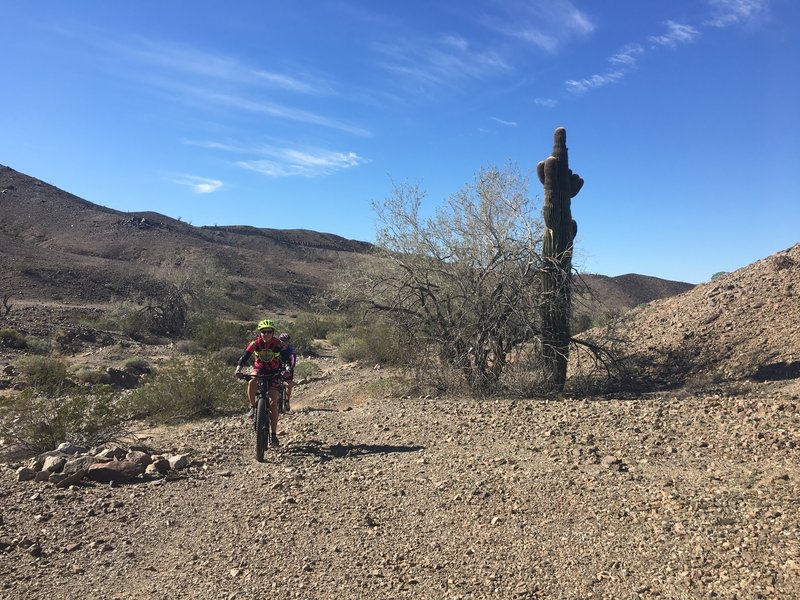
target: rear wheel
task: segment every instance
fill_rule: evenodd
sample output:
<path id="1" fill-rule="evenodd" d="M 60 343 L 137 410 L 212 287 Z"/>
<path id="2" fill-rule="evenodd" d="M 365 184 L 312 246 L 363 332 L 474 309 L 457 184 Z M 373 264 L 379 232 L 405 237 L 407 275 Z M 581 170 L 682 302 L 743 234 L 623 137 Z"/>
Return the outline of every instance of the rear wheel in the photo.
<path id="1" fill-rule="evenodd" d="M 279 403 L 278 405 L 280 414 L 284 414 L 289 411 L 287 407 L 288 403 L 286 399 L 286 384 L 282 383 L 279 389 Z"/>
<path id="2" fill-rule="evenodd" d="M 267 447 L 269 439 L 269 430 L 270 424 L 268 406 L 268 399 L 262 396 L 258 399 L 255 416 L 256 444 L 256 457 L 259 462 L 263 462 L 264 456 L 264 452 Z"/>

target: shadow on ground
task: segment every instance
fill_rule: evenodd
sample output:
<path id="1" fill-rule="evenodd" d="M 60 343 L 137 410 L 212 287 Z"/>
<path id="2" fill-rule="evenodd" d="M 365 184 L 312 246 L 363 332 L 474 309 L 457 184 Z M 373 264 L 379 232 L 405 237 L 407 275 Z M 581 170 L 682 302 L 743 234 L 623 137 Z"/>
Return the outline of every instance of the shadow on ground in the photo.
<path id="1" fill-rule="evenodd" d="M 284 453 L 296 456 L 314 456 L 324 460 L 339 458 L 351 458 L 370 455 L 415 452 L 422 450 L 423 446 L 392 445 L 380 444 L 358 444 L 346 445 L 338 444 L 327 446 L 316 440 L 312 440 L 307 443 L 300 445 L 292 445 L 285 448 Z"/>

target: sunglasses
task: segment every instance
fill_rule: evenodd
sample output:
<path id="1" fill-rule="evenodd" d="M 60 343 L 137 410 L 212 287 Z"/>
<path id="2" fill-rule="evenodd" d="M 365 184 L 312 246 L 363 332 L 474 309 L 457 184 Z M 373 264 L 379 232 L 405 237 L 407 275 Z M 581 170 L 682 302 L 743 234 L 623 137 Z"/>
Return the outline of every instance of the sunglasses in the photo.
<path id="1" fill-rule="evenodd" d="M 274 334 L 274 330 L 262 330 L 258 333 L 263 334 L 270 334 L 270 335 Z"/>

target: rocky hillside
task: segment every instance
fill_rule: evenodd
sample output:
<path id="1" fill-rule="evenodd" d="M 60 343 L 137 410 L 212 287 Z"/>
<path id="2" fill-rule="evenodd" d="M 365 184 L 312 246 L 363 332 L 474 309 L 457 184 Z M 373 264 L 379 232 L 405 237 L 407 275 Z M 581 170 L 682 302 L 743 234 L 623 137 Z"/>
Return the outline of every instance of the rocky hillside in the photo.
<path id="1" fill-rule="evenodd" d="M 637 379 L 651 385 L 671 386 L 691 382 L 697 384 L 750 379 L 755 381 L 782 380 L 800 377 L 800 243 L 712 282 L 700 285 L 681 295 L 655 301 L 630 311 L 604 329 L 591 332 L 595 339 L 613 339 L 615 346 L 626 358 Z"/>
<path id="2" fill-rule="evenodd" d="M 162 264 L 174 262 L 177 256 L 188 260 L 209 260 L 229 278 L 238 297 L 251 303 L 284 306 L 300 306 L 333 279 L 342 262 L 369 251 L 369 244 L 345 239 L 334 235 L 300 230 L 284 231 L 246 227 L 197 227 L 153 212 L 125 213 L 94 204 L 9 168 L 0 166 L 0 244 L 4 250 L 0 257 L 0 291 L 25 299 L 88 304 L 108 301 L 116 295 L 124 296 L 156 277 L 155 270 Z M 266 290 L 263 281 L 271 281 L 270 290 Z M 276 258 L 270 261 L 262 260 L 267 254 Z"/>

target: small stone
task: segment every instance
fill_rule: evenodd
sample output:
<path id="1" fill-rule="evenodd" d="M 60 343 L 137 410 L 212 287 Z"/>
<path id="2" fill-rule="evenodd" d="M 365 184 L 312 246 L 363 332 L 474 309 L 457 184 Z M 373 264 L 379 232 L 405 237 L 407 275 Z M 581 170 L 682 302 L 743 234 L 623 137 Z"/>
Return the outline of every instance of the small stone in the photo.
<path id="1" fill-rule="evenodd" d="M 30 481 L 35 479 L 37 472 L 32 469 L 28 467 L 19 467 L 16 472 L 17 477 L 17 481 Z"/>
<path id="2" fill-rule="evenodd" d="M 169 465 L 170 469 L 175 470 L 180 470 L 184 469 L 188 467 L 190 463 L 190 459 L 189 455 L 185 454 L 179 454 L 169 458 Z"/>

